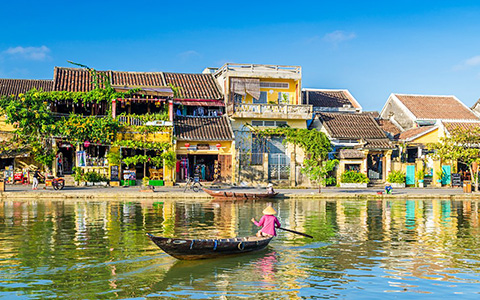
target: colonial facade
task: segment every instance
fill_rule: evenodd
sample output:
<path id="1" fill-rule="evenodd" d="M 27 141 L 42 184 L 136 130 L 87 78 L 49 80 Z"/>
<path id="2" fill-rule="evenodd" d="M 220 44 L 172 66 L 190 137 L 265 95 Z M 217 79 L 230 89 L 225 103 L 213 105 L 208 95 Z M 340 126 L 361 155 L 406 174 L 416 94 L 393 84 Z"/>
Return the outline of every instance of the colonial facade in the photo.
<path id="1" fill-rule="evenodd" d="M 232 121 L 232 126 L 235 138 L 235 147 L 236 151 L 238 182 L 246 184 L 263 184 L 268 181 L 274 181 L 278 184 L 289 185 L 301 184 L 302 180 L 299 167 L 303 160 L 303 153 L 291 145 L 284 145 L 282 136 L 274 136 L 266 140 L 260 140 L 252 131 L 252 127 L 263 128 L 273 128 L 283 126 L 289 126 L 293 128 L 306 128 L 306 123 L 312 116 L 312 105 L 302 105 L 301 92 L 301 67 L 295 66 L 261 65 L 251 64 L 226 64 L 218 69 L 208 69 L 204 72 L 212 72 L 223 92 L 226 106 L 226 112 Z"/>
<path id="2" fill-rule="evenodd" d="M 415 185 L 418 179 L 416 175 L 419 169 L 425 172 L 425 182 L 429 184 L 437 184 L 438 172 L 443 170 L 442 184 L 448 184 L 453 167 L 457 169 L 456 163 L 435 161 L 429 155 L 428 144 L 438 142 L 447 133 L 445 124 L 461 124 L 480 123 L 480 118 L 456 97 L 450 96 L 402 94 L 391 94 L 380 113 L 379 122 L 384 130 L 390 133 L 390 137 L 397 142 L 399 150 L 393 156 L 393 169 L 403 171 L 406 175 L 407 185 Z"/>
<path id="3" fill-rule="evenodd" d="M 391 155 L 395 145 L 392 145 L 386 135 L 369 113 L 324 113 L 318 113 L 309 128 L 323 132 L 329 137 L 333 147 L 333 151 L 332 156 L 339 159 L 339 165 L 337 171 L 337 182 L 344 171 L 354 170 L 366 174 L 370 180 L 384 181 L 391 169 Z"/>

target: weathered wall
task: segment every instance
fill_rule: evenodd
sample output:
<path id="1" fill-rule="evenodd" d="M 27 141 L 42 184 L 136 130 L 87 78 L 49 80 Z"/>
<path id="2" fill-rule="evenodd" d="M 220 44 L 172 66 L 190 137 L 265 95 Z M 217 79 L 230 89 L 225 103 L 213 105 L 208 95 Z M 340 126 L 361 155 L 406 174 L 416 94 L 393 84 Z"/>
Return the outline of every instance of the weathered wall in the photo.
<path id="1" fill-rule="evenodd" d="M 380 116 L 380 118 L 388 120 L 389 119 L 393 116 L 393 117 L 398 124 L 405 130 L 407 130 L 414 127 L 415 123 L 413 119 L 407 114 L 403 108 L 390 98 L 387 101 L 386 105 Z"/>

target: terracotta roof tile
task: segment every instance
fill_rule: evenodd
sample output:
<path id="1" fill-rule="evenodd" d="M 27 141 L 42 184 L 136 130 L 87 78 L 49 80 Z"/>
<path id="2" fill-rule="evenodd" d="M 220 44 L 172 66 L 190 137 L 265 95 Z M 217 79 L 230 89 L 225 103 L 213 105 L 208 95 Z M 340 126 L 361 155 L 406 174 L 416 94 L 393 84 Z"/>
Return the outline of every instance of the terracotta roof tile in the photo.
<path id="1" fill-rule="evenodd" d="M 389 120 L 381 119 L 376 119 L 377 122 L 384 132 L 385 132 L 390 136 L 394 139 L 398 139 L 399 134 L 400 136 L 401 131 L 398 127 Z"/>
<path id="2" fill-rule="evenodd" d="M 52 91 L 53 87 L 53 80 L 37 80 L 15 79 L 0 79 L 0 96 L 15 95 L 26 92 L 34 88 L 38 90 L 42 89 L 44 91 Z"/>
<path id="3" fill-rule="evenodd" d="M 469 130 L 480 127 L 480 123 L 478 122 L 442 122 L 447 130 L 447 131 L 451 132 L 456 129 Z"/>
<path id="4" fill-rule="evenodd" d="M 394 149 L 395 147 L 396 146 L 392 145 L 389 139 L 385 138 L 386 139 L 365 139 L 365 144 L 360 148 L 367 149 Z"/>
<path id="5" fill-rule="evenodd" d="M 164 73 L 165 79 L 166 84 L 170 84 L 176 87 L 180 87 L 179 94 L 180 94 L 179 99 L 197 99 L 201 100 L 208 99 L 218 100 L 222 99 L 223 101 L 223 96 L 212 74 L 197 74 L 175 73 Z"/>
<path id="6" fill-rule="evenodd" d="M 90 91 L 94 89 L 93 79 L 88 70 L 77 68 L 69 68 L 55 67 L 54 72 L 54 91 L 86 92 Z M 106 76 L 110 76 L 109 71 L 97 71 L 98 73 Z"/>
<path id="7" fill-rule="evenodd" d="M 437 126 L 423 126 L 421 127 L 413 128 L 400 133 L 398 137 L 399 140 L 405 141 L 413 138 L 429 131 L 436 127 Z"/>
<path id="8" fill-rule="evenodd" d="M 318 113 L 317 115 L 326 127 L 329 134 L 332 138 L 343 139 L 365 139 L 388 138 L 370 114 L 338 113 Z"/>
<path id="9" fill-rule="evenodd" d="M 412 95 L 394 94 L 418 119 L 452 119 L 475 120 L 480 120 L 469 108 L 465 106 L 457 99 L 453 96 L 443 96 L 421 95 Z"/>
<path id="10" fill-rule="evenodd" d="M 225 115 L 220 117 L 177 117 L 174 121 L 174 135 L 178 140 L 201 141 L 228 141 L 233 140 L 233 133 L 229 119 Z"/>
<path id="11" fill-rule="evenodd" d="M 111 81 L 112 85 L 125 86 L 166 86 L 163 76 L 162 72 L 131 72 L 111 71 Z"/>
<path id="12" fill-rule="evenodd" d="M 314 105 L 312 107 L 330 107 L 332 108 L 337 107 L 342 108 L 346 105 L 350 105 L 355 108 L 360 108 L 360 106 L 356 100 L 352 99 L 348 93 L 344 90 L 309 90 L 307 89 L 301 92 L 303 93 L 302 97 L 306 104 Z"/>

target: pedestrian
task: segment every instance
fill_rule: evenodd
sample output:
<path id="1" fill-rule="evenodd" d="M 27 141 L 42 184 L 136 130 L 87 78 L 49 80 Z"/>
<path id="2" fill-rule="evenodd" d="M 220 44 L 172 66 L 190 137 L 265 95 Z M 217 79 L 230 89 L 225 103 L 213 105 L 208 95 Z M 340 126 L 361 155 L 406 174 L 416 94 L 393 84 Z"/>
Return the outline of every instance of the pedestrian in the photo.
<path id="1" fill-rule="evenodd" d="M 257 222 L 254 217 L 250 220 L 257 226 L 262 227 L 257 233 L 256 236 L 259 237 L 272 237 L 277 235 L 276 232 L 276 228 L 282 227 L 279 221 L 275 215 L 277 213 L 275 209 L 270 205 L 268 205 L 263 211 L 263 215 L 259 222 Z"/>
<path id="2" fill-rule="evenodd" d="M 33 190 L 37 190 L 38 188 L 40 173 L 37 168 L 37 170 L 34 171 L 33 177 L 32 188 Z"/>
<path id="3" fill-rule="evenodd" d="M 275 192 L 273 188 L 273 184 L 271 183 L 270 182 L 267 186 L 267 193 L 270 194 L 274 194 Z"/>
<path id="4" fill-rule="evenodd" d="M 390 183 L 387 182 L 385 188 L 386 195 L 387 194 L 391 194 L 393 189 Z"/>

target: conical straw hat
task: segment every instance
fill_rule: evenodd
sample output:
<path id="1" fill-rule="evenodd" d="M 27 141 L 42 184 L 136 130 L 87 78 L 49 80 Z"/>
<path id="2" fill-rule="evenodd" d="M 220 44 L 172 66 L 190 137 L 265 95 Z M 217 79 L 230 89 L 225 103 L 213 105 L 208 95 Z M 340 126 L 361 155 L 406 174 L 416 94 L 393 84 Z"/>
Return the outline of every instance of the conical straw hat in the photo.
<path id="1" fill-rule="evenodd" d="M 277 213 L 275 209 L 271 206 L 267 206 L 263 211 L 263 214 L 268 215 L 273 215 Z"/>

